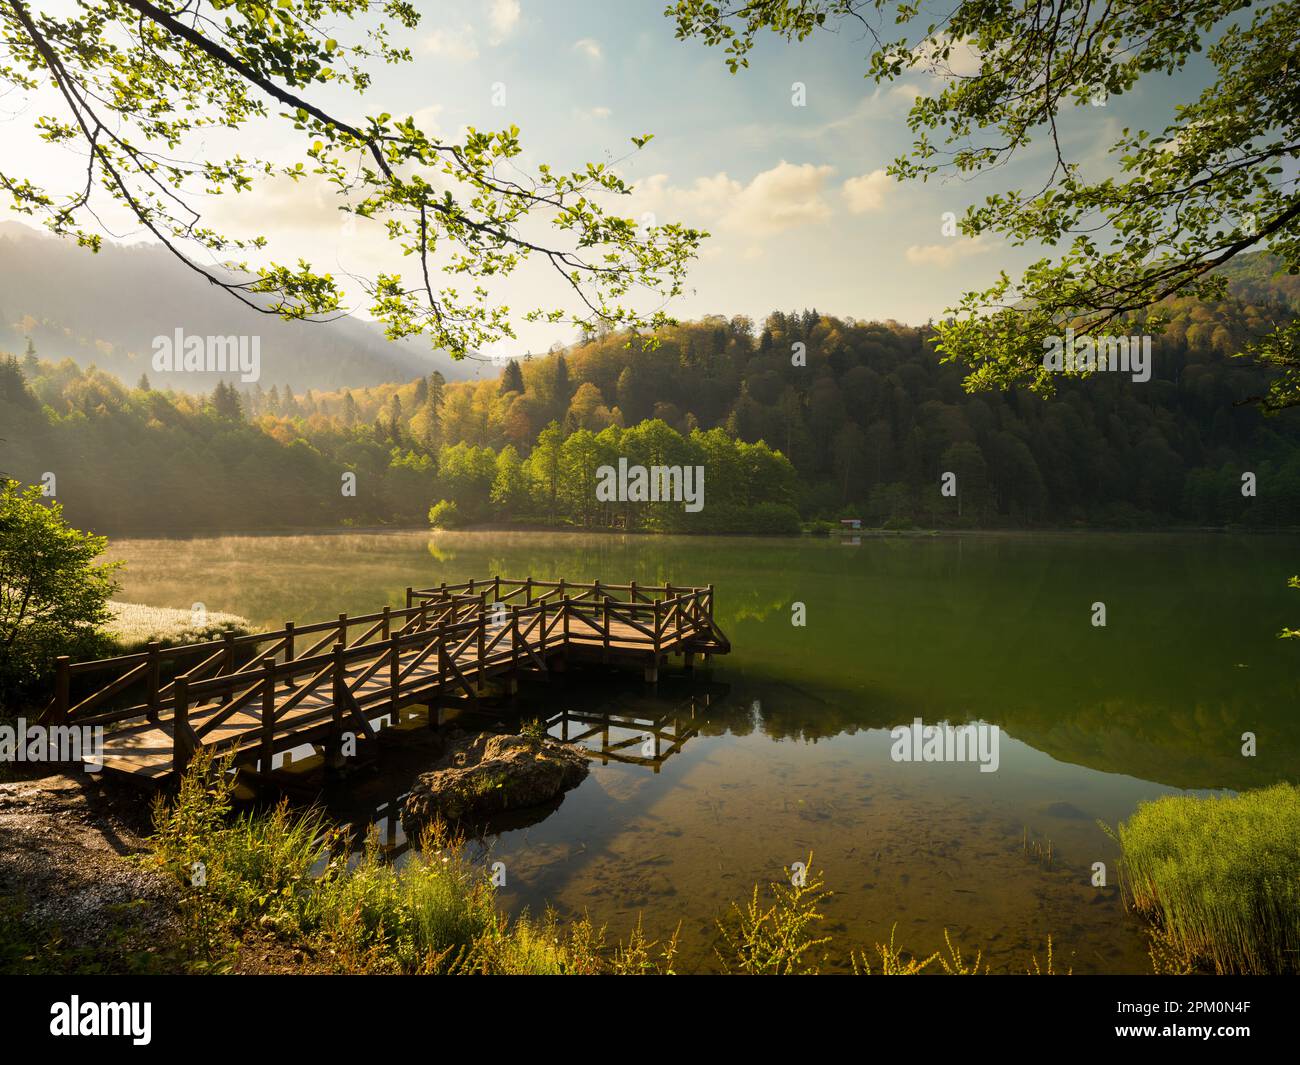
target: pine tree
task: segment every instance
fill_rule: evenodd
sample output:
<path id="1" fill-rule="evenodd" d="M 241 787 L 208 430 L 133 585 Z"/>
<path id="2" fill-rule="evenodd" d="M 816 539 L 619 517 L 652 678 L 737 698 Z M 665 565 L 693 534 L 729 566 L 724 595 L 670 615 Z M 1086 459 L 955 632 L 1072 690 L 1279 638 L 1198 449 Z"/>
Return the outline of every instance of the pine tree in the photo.
<path id="1" fill-rule="evenodd" d="M 35 376 L 39 368 L 39 359 L 32 339 L 28 336 L 26 349 L 23 361 L 23 368 L 26 375 L 29 380 Z"/>
<path id="2" fill-rule="evenodd" d="M 513 392 L 518 393 L 524 393 L 525 387 L 522 371 L 517 361 L 513 360 L 507 363 L 501 379 L 499 391 L 502 395 Z"/>
<path id="3" fill-rule="evenodd" d="M 146 373 L 142 373 L 137 384 L 137 389 L 145 393 L 152 391 L 151 384 Z"/>
<path id="4" fill-rule="evenodd" d="M 218 383 L 212 394 L 212 404 L 214 412 L 221 418 L 231 420 L 242 420 L 242 409 L 239 397 L 233 385 L 223 381 Z"/>

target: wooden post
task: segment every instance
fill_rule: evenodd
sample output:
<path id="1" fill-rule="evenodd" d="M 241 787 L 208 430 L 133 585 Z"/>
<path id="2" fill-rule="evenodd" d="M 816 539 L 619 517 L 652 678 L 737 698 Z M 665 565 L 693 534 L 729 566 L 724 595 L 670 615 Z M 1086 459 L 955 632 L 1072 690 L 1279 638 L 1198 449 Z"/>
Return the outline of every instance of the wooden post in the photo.
<path id="1" fill-rule="evenodd" d="M 263 672 L 261 722 L 261 770 L 264 776 L 269 776 L 273 769 L 275 721 L 274 717 L 275 701 L 275 660 L 268 656 L 262 659 Z"/>
<path id="2" fill-rule="evenodd" d="M 234 632 L 227 631 L 223 633 L 225 648 L 223 667 L 224 673 L 233 673 L 235 669 L 235 655 Z M 233 690 L 223 693 L 220 701 L 224 704 L 229 702 L 233 697 Z"/>
<path id="3" fill-rule="evenodd" d="M 391 634 L 391 608 L 386 604 L 382 610 L 382 619 L 381 638 L 387 640 Z"/>
<path id="4" fill-rule="evenodd" d="M 657 659 L 660 650 L 661 638 L 661 600 L 657 598 L 654 601 L 654 623 L 653 627 L 654 633 L 653 649 Z"/>
<path id="5" fill-rule="evenodd" d="M 477 620 L 478 627 L 477 634 L 477 656 L 481 671 L 486 654 L 485 645 L 486 641 L 487 617 L 486 609 L 484 604 L 480 604 L 480 610 Z"/>
<path id="6" fill-rule="evenodd" d="M 518 661 L 519 629 L 518 616 L 519 618 L 519 608 L 517 605 L 512 607 L 511 615 L 511 662 L 513 668 L 517 668 Z"/>
<path id="7" fill-rule="evenodd" d="M 338 617 L 339 632 L 338 637 L 339 642 L 346 646 L 348 635 L 348 615 L 345 613 L 340 613 Z"/>
<path id="8" fill-rule="evenodd" d="M 400 651 L 400 643 L 398 637 L 393 636 L 389 638 L 390 709 L 390 721 L 393 726 L 399 724 Z"/>
<path id="9" fill-rule="evenodd" d="M 532 604 L 532 592 L 533 578 L 529 575 L 525 580 L 526 601 L 526 605 L 531 606 Z"/>
<path id="10" fill-rule="evenodd" d="M 414 590 L 413 588 L 408 586 L 405 590 L 405 608 L 408 612 L 411 609 L 413 600 Z"/>
<path id="11" fill-rule="evenodd" d="M 285 664 L 291 663 L 295 656 L 295 622 L 286 620 L 284 627 L 285 633 Z M 296 687 L 293 676 L 289 674 L 286 678 L 286 684 L 291 689 Z"/>
<path id="12" fill-rule="evenodd" d="M 638 600 L 637 591 L 637 582 L 633 579 L 630 583 L 630 601 L 634 608 Z M 633 609 L 633 616 L 635 616 L 635 609 Z"/>
<path id="13" fill-rule="evenodd" d="M 176 679 L 174 683 L 173 746 L 173 769 L 178 773 L 182 773 L 188 764 L 190 753 L 188 739 L 188 681 L 182 676 Z"/>
<path id="14" fill-rule="evenodd" d="M 346 670 L 344 658 L 346 647 L 344 642 L 341 640 L 335 644 L 334 653 L 332 715 L 333 725 L 327 754 L 332 755 L 326 759 L 327 766 L 334 768 L 341 764 L 341 755 L 343 712 L 346 688 Z"/>
<path id="15" fill-rule="evenodd" d="M 543 659 L 547 641 L 547 606 L 546 601 L 543 597 L 539 605 L 539 649 Z"/>
<path id="16" fill-rule="evenodd" d="M 162 645 L 158 642 L 151 642 L 146 645 L 148 657 L 147 684 L 148 718 L 152 724 L 158 724 L 160 705 L 161 675 L 161 659 L 160 650 Z"/>
<path id="17" fill-rule="evenodd" d="M 58 656 L 56 660 L 55 713 L 54 723 L 63 724 L 67 722 L 70 706 L 70 672 L 71 656 Z"/>
<path id="18" fill-rule="evenodd" d="M 610 644 L 610 631 L 609 600 L 606 596 L 602 603 L 603 611 L 602 640 L 603 644 L 602 653 L 602 661 L 607 661 L 608 659 Z"/>

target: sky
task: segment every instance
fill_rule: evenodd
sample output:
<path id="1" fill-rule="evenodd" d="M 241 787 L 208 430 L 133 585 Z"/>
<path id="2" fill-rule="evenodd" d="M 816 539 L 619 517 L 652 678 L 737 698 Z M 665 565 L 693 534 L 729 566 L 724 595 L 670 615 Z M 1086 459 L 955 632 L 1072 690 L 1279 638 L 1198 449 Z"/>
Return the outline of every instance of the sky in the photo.
<path id="1" fill-rule="evenodd" d="M 937 78 L 920 70 L 882 88 L 865 77 L 871 41 L 856 27 L 791 45 L 767 34 L 751 55 L 751 69 L 729 74 L 719 50 L 677 40 L 663 0 L 415 0 L 423 23 L 400 39 L 413 49 L 413 63 L 377 68 L 373 87 L 362 98 L 322 97 L 338 114 L 411 114 L 427 129 L 449 136 L 470 125 L 484 130 L 520 126 L 526 171 L 542 162 L 569 169 L 594 161 L 612 162 L 635 189 L 629 200 L 609 203 L 623 216 L 682 222 L 712 233 L 689 276 L 687 293 L 668 307 L 678 318 L 744 314 L 759 321 L 771 311 L 810 308 L 839 316 L 918 323 L 941 316 L 968 289 L 981 288 L 1037 256 L 992 239 L 943 236 L 942 217 L 1005 187 L 1037 187 L 1047 174 L 1046 146 L 1040 145 L 989 177 L 900 184 L 884 170 L 912 142 L 905 118 L 914 95 L 937 88 Z M 300 257 L 341 275 L 410 268 L 373 224 L 342 217 L 327 193 L 282 181 L 202 205 L 211 223 L 231 234 L 264 234 L 272 258 L 291 263 Z M 1174 101 L 1200 90 L 1204 75 L 1195 68 L 1100 106 L 1073 109 L 1063 123 L 1066 152 L 1096 173 L 1108 169 L 1107 149 L 1124 126 L 1163 128 Z M 22 159 L 32 176 L 74 189 L 82 163 L 66 149 L 38 144 L 30 123 L 46 101 L 0 100 L 0 160 Z M 290 163 L 302 156 L 293 135 L 273 121 L 240 132 L 238 150 Z M 517 355 L 574 340 L 572 328 L 521 324 L 518 341 L 505 341 L 488 354 Z M 499 293 L 514 308 L 562 296 L 538 266 L 513 281 Z M 113 230 L 123 240 L 142 239 L 137 229 L 120 222 Z M 629 138 L 654 133 L 648 148 L 634 153 Z M 191 151 L 224 154 L 229 146 L 212 141 Z M 804 85 L 804 106 L 795 106 L 793 84 Z M 959 54 L 954 70 L 972 61 Z M 341 25 L 340 40 L 356 33 Z"/>

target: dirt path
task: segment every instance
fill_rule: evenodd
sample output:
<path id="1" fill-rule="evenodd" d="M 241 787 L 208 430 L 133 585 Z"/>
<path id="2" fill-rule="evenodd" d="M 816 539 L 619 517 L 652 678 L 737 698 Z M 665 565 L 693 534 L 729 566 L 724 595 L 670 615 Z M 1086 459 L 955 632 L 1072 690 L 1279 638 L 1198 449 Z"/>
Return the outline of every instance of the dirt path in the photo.
<path id="1" fill-rule="evenodd" d="M 143 836 L 149 826 L 148 805 L 143 796 L 106 786 L 85 773 L 61 774 L 0 782 L 0 972 L 19 973 L 81 972 L 180 972 L 178 890 L 172 878 L 149 869 L 130 857 L 144 850 Z"/>

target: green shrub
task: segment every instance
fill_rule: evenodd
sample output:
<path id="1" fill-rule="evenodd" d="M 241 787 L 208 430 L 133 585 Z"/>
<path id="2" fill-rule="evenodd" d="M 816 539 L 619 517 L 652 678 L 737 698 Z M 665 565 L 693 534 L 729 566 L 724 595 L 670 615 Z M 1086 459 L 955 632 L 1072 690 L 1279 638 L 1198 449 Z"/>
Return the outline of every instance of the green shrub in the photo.
<path id="1" fill-rule="evenodd" d="M 430 508 L 428 516 L 431 526 L 436 529 L 449 529 L 456 528 L 460 523 L 459 509 L 456 502 L 443 499 L 437 502 Z"/>
<path id="2" fill-rule="evenodd" d="M 56 656 L 93 657 L 109 647 L 99 629 L 109 617 L 107 603 L 114 588 L 113 573 L 122 563 L 95 563 L 108 544 L 105 538 L 73 529 L 63 520 L 61 504 L 45 502 L 40 486 L 21 487 L 17 481 L 0 477 L 0 695 L 20 695 L 32 689 L 51 673 Z"/>

